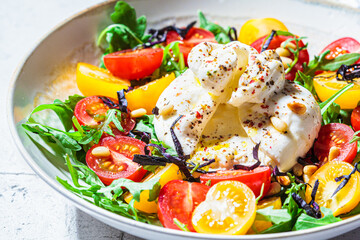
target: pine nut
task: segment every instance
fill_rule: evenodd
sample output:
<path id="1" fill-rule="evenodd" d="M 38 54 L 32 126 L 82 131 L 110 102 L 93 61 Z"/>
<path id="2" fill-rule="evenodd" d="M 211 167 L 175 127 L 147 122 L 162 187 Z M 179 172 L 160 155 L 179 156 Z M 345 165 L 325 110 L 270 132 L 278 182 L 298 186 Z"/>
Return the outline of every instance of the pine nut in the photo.
<path id="1" fill-rule="evenodd" d="M 108 148 L 101 146 L 94 148 L 91 153 L 96 157 L 106 157 L 110 156 L 110 150 Z"/>
<path id="2" fill-rule="evenodd" d="M 276 49 L 275 52 L 281 57 L 287 57 L 291 55 L 291 54 L 287 49 L 280 47 Z"/>
<path id="3" fill-rule="evenodd" d="M 291 49 L 289 48 L 296 50 L 297 48 L 295 44 L 290 42 L 288 42 L 285 46 L 285 42 L 286 41 L 282 42 L 280 46 L 282 46 L 280 47 L 287 49 L 285 48 Z"/>
<path id="4" fill-rule="evenodd" d="M 297 163 L 298 164 L 295 164 L 293 168 L 293 172 L 295 176 L 299 177 L 303 175 L 303 166 L 301 164 Z"/>
<path id="5" fill-rule="evenodd" d="M 314 165 L 308 165 L 303 168 L 304 175 L 303 173 L 303 176 L 304 182 L 308 183 L 310 179 L 311 176 L 317 171 L 318 167 Z"/>
<path id="6" fill-rule="evenodd" d="M 141 117 L 146 114 L 146 109 L 142 108 L 141 108 L 131 111 L 131 117 L 133 118 L 137 118 Z"/>
<path id="7" fill-rule="evenodd" d="M 340 155 L 340 149 L 338 147 L 334 146 L 333 145 L 330 149 L 328 158 L 330 162 L 331 161 L 334 160 L 336 158 Z"/>
<path id="8" fill-rule="evenodd" d="M 293 61 L 291 58 L 285 57 L 280 57 L 281 60 L 284 66 L 284 69 L 290 68 L 288 67 L 291 65 Z"/>
<path id="9" fill-rule="evenodd" d="M 160 115 L 162 116 L 166 116 L 172 113 L 174 109 L 174 105 L 170 104 L 171 105 L 167 105 L 162 108 L 161 109 L 159 112 Z"/>
<path id="10" fill-rule="evenodd" d="M 288 103 L 287 105 L 290 110 L 296 114 L 297 114 L 301 115 L 305 113 L 307 109 L 305 105 L 301 103 L 297 102 L 290 102 L 292 103 Z"/>
<path id="11" fill-rule="evenodd" d="M 266 195 L 267 196 L 271 196 L 277 194 L 281 191 L 281 185 L 277 182 L 272 182 L 270 185 L 270 187 Z"/>
<path id="12" fill-rule="evenodd" d="M 277 117 L 274 117 L 274 116 L 270 118 L 270 120 L 274 128 L 280 132 L 285 132 L 288 126 L 287 126 L 286 122 Z"/>
<path id="13" fill-rule="evenodd" d="M 276 178 L 279 183 L 283 186 L 287 186 L 290 185 L 291 182 L 289 177 L 287 176 L 277 176 Z"/>

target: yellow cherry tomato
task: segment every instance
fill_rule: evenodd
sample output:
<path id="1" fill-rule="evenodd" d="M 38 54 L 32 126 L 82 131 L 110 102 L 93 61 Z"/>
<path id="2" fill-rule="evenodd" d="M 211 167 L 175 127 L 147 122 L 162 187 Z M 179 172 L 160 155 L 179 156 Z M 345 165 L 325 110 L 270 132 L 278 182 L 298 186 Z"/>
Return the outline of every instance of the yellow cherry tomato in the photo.
<path id="1" fill-rule="evenodd" d="M 125 96 L 128 102 L 128 107 L 131 111 L 136 109 L 143 108 L 147 110 L 147 114 L 151 114 L 152 110 L 155 106 L 159 97 L 164 90 L 175 78 L 175 74 L 171 72 L 171 74 L 151 82 L 133 90 L 127 92 Z"/>
<path id="2" fill-rule="evenodd" d="M 346 81 L 340 81 L 336 79 L 336 72 L 325 72 L 320 74 L 319 74 L 314 77 L 314 86 L 315 90 L 321 101 L 325 101 L 338 91 L 344 87 L 348 84 Z M 354 109 L 357 105 L 360 100 L 360 79 L 358 78 L 352 81 L 355 85 L 350 89 L 343 94 L 337 99 L 336 98 L 335 103 L 339 104 L 342 109 Z"/>
<path id="3" fill-rule="evenodd" d="M 258 19 L 253 19 L 249 20 L 241 27 L 238 39 L 239 41 L 248 45 L 252 43 L 256 40 L 266 35 L 270 34 L 272 30 L 277 30 L 288 31 L 287 27 L 280 21 L 274 18 L 260 18 Z"/>
<path id="4" fill-rule="evenodd" d="M 257 206 L 257 209 L 261 209 L 269 207 L 273 207 L 273 209 L 281 209 L 282 205 L 281 198 L 279 197 L 270 197 L 272 198 L 267 198 L 260 201 L 259 202 Z M 273 224 L 269 221 L 255 220 L 253 224 L 247 233 L 248 234 L 254 234 L 257 232 L 261 232 L 271 227 Z"/>
<path id="5" fill-rule="evenodd" d="M 88 96 L 98 95 L 110 97 L 117 99 L 117 91 L 124 89 L 126 89 L 130 86 L 130 82 L 127 80 L 121 79 L 112 75 L 109 71 L 90 64 L 84 63 L 77 63 L 76 79 L 77 83 L 79 89 L 83 95 Z"/>
<path id="6" fill-rule="evenodd" d="M 174 164 L 167 164 L 166 166 L 162 168 L 158 168 L 158 170 L 154 173 L 149 174 L 147 177 L 142 180 L 142 182 L 148 181 L 153 178 L 156 177 L 160 177 L 159 182 L 162 188 L 165 184 L 172 180 L 182 179 L 182 177 L 181 172 L 180 172 L 178 167 Z M 156 213 L 157 211 L 157 203 L 154 201 L 148 202 L 149 196 L 149 192 L 150 191 L 146 190 L 141 192 L 140 196 L 140 200 L 139 202 L 135 201 L 133 206 L 137 209 L 147 213 Z M 124 199 L 128 204 L 132 199 L 132 194 L 128 193 L 124 198 Z"/>
<path id="7" fill-rule="evenodd" d="M 313 187 L 315 182 L 318 178 L 319 182 L 318 190 L 315 197 L 315 201 L 320 207 L 324 207 L 329 208 L 333 211 L 333 215 L 336 216 L 350 211 L 357 206 L 360 201 L 360 173 L 356 172 L 352 174 L 350 179 L 346 185 L 338 192 L 332 197 L 333 194 L 342 181 L 336 182 L 334 178 L 350 174 L 354 167 L 350 164 L 342 161 L 330 161 L 317 170 L 310 178 L 309 183 Z M 308 203 L 311 201 L 311 195 L 312 189 L 311 187 L 307 187 L 305 196 Z"/>
<path id="8" fill-rule="evenodd" d="M 195 208 L 192 217 L 192 223 L 195 230 L 200 233 L 233 235 L 246 234 L 246 233 L 254 222 L 256 213 L 256 207 L 255 196 L 251 189 L 246 185 L 238 181 L 222 181 L 212 186 L 206 196 L 206 199 Z"/>

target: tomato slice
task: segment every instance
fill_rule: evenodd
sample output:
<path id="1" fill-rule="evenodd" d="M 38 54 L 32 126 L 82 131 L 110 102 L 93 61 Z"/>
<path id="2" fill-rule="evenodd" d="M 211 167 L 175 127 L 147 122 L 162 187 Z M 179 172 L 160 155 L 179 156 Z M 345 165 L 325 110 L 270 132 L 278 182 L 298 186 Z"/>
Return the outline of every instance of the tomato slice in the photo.
<path id="1" fill-rule="evenodd" d="M 196 207 L 193 213 L 192 220 L 193 225 L 196 231 L 200 233 L 216 234 L 235 235 L 246 234 L 246 233 L 254 222 L 256 214 L 256 205 L 255 196 L 251 189 L 244 184 L 238 181 L 223 181 L 212 186 L 206 195 L 206 199 Z"/>
<path id="2" fill-rule="evenodd" d="M 308 63 L 309 61 L 309 55 L 307 50 L 303 48 L 299 53 L 298 61 L 294 66 L 290 72 L 285 75 L 285 78 L 289 80 L 294 80 L 296 75 L 297 70 L 298 71 L 303 71 L 303 63 Z M 279 35 L 281 36 L 274 36 L 269 45 L 268 49 L 275 49 L 280 47 L 281 43 L 292 37 L 290 36 L 285 36 Z M 268 36 L 265 36 L 260 38 L 251 44 L 251 46 L 255 48 L 258 52 L 260 52 L 262 47 L 265 42 L 265 38 Z M 299 40 L 299 47 L 301 47 L 305 46 L 303 42 Z M 293 52 L 289 57 L 293 60 L 294 58 Z M 296 44 L 295 41 L 290 41 L 294 44 Z"/>
<path id="3" fill-rule="evenodd" d="M 181 41 L 184 43 L 179 44 L 179 48 L 181 53 L 183 53 L 184 57 L 185 63 L 187 63 L 187 59 L 190 52 L 192 48 L 202 42 L 214 42 L 216 43 L 215 37 L 213 33 L 207 30 L 199 28 L 193 27 L 188 31 L 184 39 L 175 31 L 170 31 L 167 33 L 166 44 L 168 44 L 175 41 Z"/>
<path id="4" fill-rule="evenodd" d="M 106 112 L 110 109 L 98 96 L 90 96 L 92 97 L 87 97 L 79 101 L 76 105 L 74 111 L 74 115 L 78 121 L 80 125 L 85 126 L 95 126 L 101 124 L 105 120 L 105 116 Z M 121 124 L 125 132 L 121 132 L 114 126 L 112 127 L 114 135 L 126 135 L 133 129 L 135 125 L 135 121 L 130 117 L 130 114 L 124 113 L 122 111 L 121 118 Z M 116 104 L 117 100 L 110 98 Z"/>
<path id="5" fill-rule="evenodd" d="M 355 132 L 348 126 L 344 124 L 340 123 L 329 123 L 329 124 L 322 126 L 319 131 L 318 138 L 314 144 L 314 153 L 321 163 L 323 164 L 329 161 L 330 150 L 333 146 L 337 148 L 337 157 L 331 160 L 345 161 L 346 162 L 351 163 L 355 157 L 357 152 L 357 144 L 356 142 L 349 144 L 349 142 L 352 138 Z"/>
<path id="6" fill-rule="evenodd" d="M 132 49 L 120 51 L 108 54 L 104 56 L 104 63 L 106 68 L 115 76 L 125 79 L 133 80 L 137 80 L 148 76 L 154 72 L 161 65 L 163 56 L 163 49 L 159 48 L 155 49 L 151 48 L 146 48 L 148 49 L 130 50 Z"/>
<path id="7" fill-rule="evenodd" d="M 249 171 L 243 170 L 234 170 L 218 171 L 215 173 L 204 174 L 200 176 L 201 183 L 205 183 L 211 180 L 211 186 L 219 182 L 224 181 L 230 180 L 239 181 L 247 185 L 254 193 L 256 197 L 260 195 L 262 186 L 264 183 L 263 197 L 267 193 L 270 187 L 271 181 L 271 167 L 258 167 L 253 170 Z"/>
<path id="8" fill-rule="evenodd" d="M 206 186 L 206 185 L 194 182 L 192 183 L 187 181 L 179 180 L 172 180 L 166 184 L 160 191 L 158 201 L 158 216 L 160 221 L 164 227 L 174 229 L 180 229 L 174 222 L 174 218 L 185 224 L 190 231 L 195 232 L 191 222 L 191 218 L 193 211 L 201 202 L 205 200 L 206 193 L 207 193 L 210 187 Z"/>
<path id="9" fill-rule="evenodd" d="M 319 186 L 315 196 L 315 202 L 321 207 L 330 208 L 335 216 L 348 212 L 355 208 L 359 203 L 360 199 L 360 173 L 356 172 L 352 174 L 348 182 L 341 190 L 337 192 L 335 196 L 332 196 L 335 191 L 341 183 L 343 181 L 336 182 L 335 178 L 350 174 L 354 167 L 350 164 L 345 162 L 337 161 L 332 161 L 327 163 L 317 170 L 310 178 L 309 183 L 312 186 L 314 186 L 316 180 L 319 180 Z M 312 188 L 307 186 L 305 196 L 308 203 L 312 200 L 311 196 Z"/>
<path id="10" fill-rule="evenodd" d="M 132 138 L 124 136 L 120 136 L 114 137 L 108 136 L 100 140 L 100 143 L 95 145 L 89 149 L 86 155 L 86 162 L 89 168 L 93 170 L 100 179 L 105 185 L 110 185 L 114 179 L 125 178 L 130 179 L 137 182 L 141 180 L 147 171 L 142 168 L 139 164 L 132 161 L 134 154 L 145 154 L 144 149 L 146 145 L 145 143 L 139 140 Z M 105 147 L 105 154 L 95 154 L 95 149 L 99 147 Z"/>
<path id="11" fill-rule="evenodd" d="M 357 106 L 353 111 L 351 115 L 351 124 L 354 130 L 356 131 L 360 131 L 360 106 Z"/>
<path id="12" fill-rule="evenodd" d="M 320 54 L 328 50 L 330 50 L 330 54 L 326 55 L 326 59 L 333 59 L 337 57 L 338 56 L 349 53 L 360 53 L 360 43 L 356 40 L 350 37 L 345 37 L 334 41 L 327 46 L 322 50 Z M 359 60 L 355 63 L 360 63 L 360 58 Z"/>

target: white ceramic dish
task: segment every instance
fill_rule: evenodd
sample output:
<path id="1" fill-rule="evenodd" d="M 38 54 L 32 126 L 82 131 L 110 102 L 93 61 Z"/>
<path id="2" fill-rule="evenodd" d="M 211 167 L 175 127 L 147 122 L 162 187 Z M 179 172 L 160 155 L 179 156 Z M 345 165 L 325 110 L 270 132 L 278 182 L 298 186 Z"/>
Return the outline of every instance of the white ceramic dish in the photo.
<path id="1" fill-rule="evenodd" d="M 196 239 L 300 239 L 309 238 L 324 239 L 337 236 L 360 226 L 360 215 L 331 225 L 301 231 L 261 235 L 233 236 L 225 236 L 197 234 L 167 229 L 134 221 L 95 206 L 79 198 L 61 186 L 56 180 L 56 176 L 70 180 L 70 176 L 64 167 L 62 159 L 50 154 L 45 154 L 26 136 L 18 126 L 19 121 L 28 115 L 33 105 L 34 98 L 38 92 L 45 91 L 45 85 L 54 79 L 54 69 L 71 58 L 72 62 L 92 59 L 97 60 L 98 52 L 92 50 L 92 45 L 99 31 L 109 23 L 109 14 L 113 8 L 114 2 L 107 2 L 88 9 L 65 21 L 43 38 L 22 63 L 14 75 L 10 88 L 8 99 L 8 116 L 11 130 L 15 143 L 28 163 L 41 178 L 82 210 L 96 218 L 118 229 L 146 239 L 183 239 L 187 238 Z M 131 2 L 139 15 L 143 14 L 147 16 L 150 26 L 159 26 L 175 22 L 179 25 L 188 23 L 190 19 L 196 19 L 196 10 L 201 9 L 209 18 L 218 20 L 221 24 L 240 26 L 246 19 L 260 17 L 275 17 L 283 21 L 291 31 L 303 36 L 308 36 L 311 55 L 316 54 L 326 44 L 339 37 L 348 36 L 360 39 L 360 14 L 358 10 L 327 5 L 318 2 L 314 3 L 288 0 L 272 1 L 269 7 L 269 1 L 254 0 L 250 1 L 228 0 L 185 0 L 181 1 L 173 0 L 156 0 L 150 1 L 139 0 Z M 74 54 L 74 49 L 82 52 L 82 54 Z"/>

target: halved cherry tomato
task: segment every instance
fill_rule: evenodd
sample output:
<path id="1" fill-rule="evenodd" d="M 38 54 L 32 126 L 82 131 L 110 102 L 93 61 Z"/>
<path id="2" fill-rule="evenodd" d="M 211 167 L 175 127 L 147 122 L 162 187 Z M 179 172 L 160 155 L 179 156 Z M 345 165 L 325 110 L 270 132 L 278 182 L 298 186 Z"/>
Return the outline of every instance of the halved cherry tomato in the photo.
<path id="1" fill-rule="evenodd" d="M 330 53 L 324 58 L 329 59 L 333 59 L 337 57 L 338 56 L 349 53 L 360 53 L 360 43 L 356 40 L 350 37 L 345 37 L 334 41 L 327 46 L 322 50 L 320 54 L 330 49 Z M 355 63 L 360 63 L 360 58 L 359 60 Z"/>
<path id="2" fill-rule="evenodd" d="M 350 174 L 354 167 L 350 164 L 345 162 L 337 161 L 332 161 L 327 163 L 317 170 L 311 177 L 308 183 L 312 186 L 314 186 L 316 180 L 319 180 L 319 186 L 315 196 L 315 201 L 319 206 L 329 208 L 332 210 L 334 216 L 349 212 L 359 204 L 360 198 L 360 173 L 356 172 L 351 175 L 350 179 L 346 185 L 338 192 L 333 196 L 332 196 L 335 191 L 342 181 L 336 182 L 335 178 Z M 312 200 L 311 195 L 312 191 L 312 187 L 307 187 L 306 190 L 305 196 L 308 203 Z"/>
<path id="3" fill-rule="evenodd" d="M 110 109 L 98 96 L 93 96 L 82 99 L 75 105 L 74 114 L 80 125 L 94 126 L 98 125 L 105 120 L 105 116 L 106 112 Z M 114 135 L 126 135 L 133 129 L 135 125 L 135 121 L 130 117 L 130 114 L 124 113 L 122 111 L 121 118 L 121 124 L 123 128 L 124 132 L 120 132 L 115 126 L 112 127 Z M 110 98 L 116 104 L 117 100 Z"/>
<path id="4" fill-rule="evenodd" d="M 161 65 L 163 56 L 163 49 L 159 48 L 155 49 L 151 48 L 146 49 L 132 50 L 125 50 L 112 53 L 108 54 L 104 56 L 104 63 L 106 68 L 115 76 L 125 79 L 133 80 L 137 80 L 148 76 L 154 72 Z"/>
<path id="5" fill-rule="evenodd" d="M 346 81 L 336 80 L 336 72 L 323 72 L 323 73 L 316 75 L 313 79 L 314 86 L 315 90 L 321 101 L 325 101 L 349 83 Z M 354 109 L 357 105 L 360 100 L 360 78 L 353 79 L 354 86 L 339 97 L 335 101 L 335 103 L 339 104 L 342 109 Z"/>
<path id="6" fill-rule="evenodd" d="M 309 61 L 309 55 L 307 50 L 303 48 L 299 53 L 298 61 L 297 62 L 294 66 L 290 72 L 285 75 L 285 78 L 289 80 L 294 80 L 296 75 L 297 70 L 298 71 L 303 71 L 303 63 L 308 63 Z M 268 49 L 275 49 L 279 47 L 280 47 L 281 43 L 285 41 L 290 38 L 294 38 L 290 36 L 285 36 L 279 35 L 281 36 L 274 36 L 274 37 L 271 41 L 269 46 Z M 265 42 L 265 40 L 266 36 L 260 38 L 251 44 L 251 46 L 255 48 L 258 52 L 260 52 L 262 47 Z M 299 41 L 299 47 L 303 47 L 304 45 L 305 44 L 301 41 Z M 293 52 L 289 57 L 293 60 L 294 58 Z M 296 44 L 296 42 L 295 41 L 291 41 L 291 43 Z"/>
<path id="7" fill-rule="evenodd" d="M 356 142 L 349 144 L 349 141 L 353 138 L 354 132 L 350 127 L 345 124 L 339 123 L 329 123 L 329 124 L 322 126 L 319 131 L 318 138 L 314 144 L 314 153 L 321 163 L 323 164 L 329 161 L 329 155 L 332 148 L 336 155 L 335 155 L 333 160 L 343 161 L 351 163 L 355 157 L 357 152 L 357 144 Z"/>
<path id="8" fill-rule="evenodd" d="M 207 30 L 199 28 L 193 27 L 188 32 L 185 37 L 186 38 L 182 38 L 176 31 L 169 31 L 167 35 L 166 42 L 166 44 L 168 44 L 175 41 L 181 41 L 184 43 L 179 44 L 180 52 L 183 53 L 184 57 L 185 63 L 187 63 L 187 59 L 190 52 L 192 48 L 202 42 L 216 42 L 215 37 L 213 33 Z"/>
<path id="9" fill-rule="evenodd" d="M 77 85 L 79 89 L 84 96 L 91 96 L 98 95 L 110 97 L 117 98 L 117 91 L 124 89 L 126 89 L 130 86 L 130 82 L 127 80 L 121 79 L 112 75 L 109 71 L 90 64 L 84 63 L 77 63 L 76 78 Z"/>
<path id="10" fill-rule="evenodd" d="M 174 180 L 167 183 L 160 191 L 158 201 L 158 216 L 160 221 L 164 227 L 174 229 L 180 229 L 174 222 L 174 217 L 182 223 L 186 225 L 189 230 L 195 232 L 191 222 L 191 218 L 193 211 L 201 202 L 205 200 L 205 196 L 209 189 L 206 185 L 194 182 L 192 183 L 187 181 L 179 180 Z"/>
<path id="11" fill-rule="evenodd" d="M 201 183 L 205 183 L 211 179 L 211 186 L 219 182 L 224 181 L 230 180 L 239 181 L 247 185 L 254 193 L 256 197 L 260 195 L 261 190 L 263 183 L 264 185 L 263 196 L 267 193 L 270 187 L 271 181 L 271 171 L 270 167 L 258 167 L 253 170 L 249 171 L 243 170 L 236 170 L 218 171 L 215 173 L 204 174 L 200 176 Z"/>
<path id="12" fill-rule="evenodd" d="M 251 19 L 244 23 L 240 30 L 238 40 L 243 43 L 249 45 L 255 41 L 256 40 L 264 36 L 266 36 L 270 34 L 272 30 L 277 30 L 288 31 L 287 27 L 280 21 L 274 18 L 262 18 L 258 19 Z"/>
<path id="13" fill-rule="evenodd" d="M 143 108 L 147 110 L 147 114 L 151 114 L 152 110 L 156 105 L 157 101 L 161 94 L 164 90 L 175 78 L 175 73 L 168 74 L 169 75 L 148 83 L 144 85 L 133 90 L 129 91 L 125 94 L 128 104 L 128 108 L 132 111 L 136 109 Z"/>
<path id="14" fill-rule="evenodd" d="M 200 233 L 235 235 L 246 234 L 246 233 L 254 222 L 256 214 L 256 207 L 255 196 L 251 189 L 244 184 L 238 181 L 223 181 L 212 186 L 206 195 L 206 199 L 195 208 L 192 217 L 192 224 L 196 231 Z"/>
<path id="15" fill-rule="evenodd" d="M 134 154 L 145 154 L 144 149 L 146 145 L 145 143 L 139 140 L 132 138 L 124 136 L 120 136 L 114 137 L 108 136 L 100 140 L 100 143 L 95 145 L 89 149 L 86 155 L 86 162 L 89 168 L 93 170 L 100 179 L 105 185 L 110 185 L 113 180 L 121 178 L 126 178 L 137 182 L 141 180 L 147 171 L 142 168 L 139 164 L 132 161 Z M 105 151 L 109 154 L 93 154 L 94 149 L 99 147 L 105 147 Z"/>
<path id="16" fill-rule="evenodd" d="M 356 131 L 360 131 L 360 106 L 357 106 L 353 111 L 351 115 L 351 124 L 354 130 Z"/>

